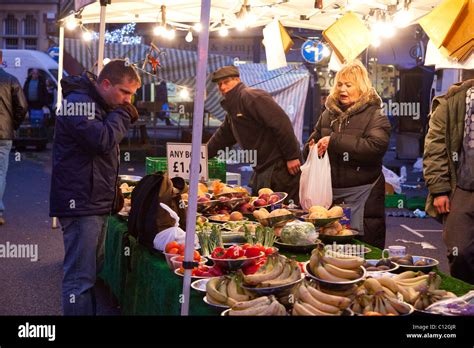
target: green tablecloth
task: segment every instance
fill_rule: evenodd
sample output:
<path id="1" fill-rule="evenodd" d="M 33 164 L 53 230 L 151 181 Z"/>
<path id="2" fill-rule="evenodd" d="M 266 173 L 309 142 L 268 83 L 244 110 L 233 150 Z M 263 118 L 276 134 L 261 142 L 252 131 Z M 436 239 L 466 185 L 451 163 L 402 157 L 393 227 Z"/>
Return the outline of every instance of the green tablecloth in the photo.
<path id="1" fill-rule="evenodd" d="M 170 270 L 162 253 L 150 251 L 137 243 L 133 237 L 126 236 L 127 228 L 126 222 L 115 217 L 110 217 L 108 223 L 108 232 L 106 242 L 105 260 L 104 267 L 99 276 L 107 283 L 118 300 L 122 307 L 122 315 L 179 315 L 181 306 L 180 299 L 183 278 L 176 275 Z M 190 310 L 190 315 L 217 315 L 221 312 L 209 306 L 202 301 L 203 294 L 191 289 Z M 474 288 L 473 286 L 438 271 L 443 280 L 441 288 L 451 291 L 458 295 L 462 295 Z M 372 252 L 366 255 L 368 259 L 381 257 L 381 250 L 368 245 Z M 297 254 L 296 257 L 298 261 L 305 261 L 309 260 L 309 254 Z M 292 253 L 285 253 L 289 257 Z"/>

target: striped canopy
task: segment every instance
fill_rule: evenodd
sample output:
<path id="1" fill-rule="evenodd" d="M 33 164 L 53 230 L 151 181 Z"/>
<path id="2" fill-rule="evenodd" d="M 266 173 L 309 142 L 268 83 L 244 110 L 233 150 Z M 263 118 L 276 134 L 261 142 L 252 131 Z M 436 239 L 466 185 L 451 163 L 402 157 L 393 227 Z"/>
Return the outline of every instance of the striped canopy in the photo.
<path id="1" fill-rule="evenodd" d="M 295 133 L 299 141 L 302 142 L 302 136 L 304 116 L 304 107 L 308 90 L 309 74 L 303 65 L 291 65 L 287 67 L 267 72 L 267 64 L 241 64 L 239 68 L 242 81 L 249 86 L 265 90 L 271 94 L 288 115 L 293 125 Z M 141 71 L 143 83 L 148 84 L 164 80 L 193 89 L 195 84 L 197 53 L 193 51 L 163 48 L 160 57 L 161 66 L 156 76 L 149 73 L 152 69 L 148 66 L 144 69 L 148 72 Z M 233 64 L 233 58 L 214 54 L 209 54 L 208 58 L 207 96 L 205 103 L 205 109 L 222 121 L 225 117 L 225 113 L 220 104 L 222 98 L 215 84 L 211 82 L 210 77 L 211 73 L 220 67 Z M 96 62 L 98 41 L 85 42 L 78 39 L 65 39 L 65 50 L 87 70 L 92 70 Z M 141 44 L 137 45 L 105 44 L 104 58 L 127 58 L 141 69 L 143 62 L 150 49 L 149 45 Z"/>

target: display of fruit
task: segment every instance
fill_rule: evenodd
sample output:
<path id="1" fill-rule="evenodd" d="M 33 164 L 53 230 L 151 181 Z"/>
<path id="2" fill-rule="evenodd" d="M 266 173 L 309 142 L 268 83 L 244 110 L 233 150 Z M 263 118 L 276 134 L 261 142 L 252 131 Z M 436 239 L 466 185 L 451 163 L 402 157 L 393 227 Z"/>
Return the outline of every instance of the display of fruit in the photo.
<path id="1" fill-rule="evenodd" d="M 399 293 L 403 296 L 404 301 L 414 305 L 415 309 L 422 310 L 426 309 L 430 305 L 441 300 L 457 297 L 456 295 L 447 291 L 439 289 L 442 280 L 440 276 L 434 272 L 430 272 L 429 274 L 424 274 L 421 272 L 406 271 L 393 277 L 393 281 L 397 284 Z"/>
<path id="2" fill-rule="evenodd" d="M 318 246 L 317 248 L 313 249 L 308 266 L 313 275 L 322 280 L 337 283 L 342 283 L 361 278 L 363 274 L 361 267 L 364 263 L 364 259 L 359 257 L 349 256 L 333 252 L 329 250 L 325 250 Z"/>
<path id="3" fill-rule="evenodd" d="M 248 301 L 252 299 L 252 295 L 245 292 L 245 290 L 240 286 L 241 280 L 240 278 L 234 275 L 235 276 L 224 276 L 217 278 L 213 278 L 208 281 L 206 285 L 206 293 L 207 299 L 210 303 L 217 304 L 226 305 L 231 307 L 237 303 L 240 302 Z"/>
<path id="4" fill-rule="evenodd" d="M 269 188 L 261 188 L 260 190 L 259 188 L 258 194 L 259 196 L 263 194 L 266 194 L 271 195 L 273 192 L 274 191 Z"/>
<path id="5" fill-rule="evenodd" d="M 321 206 L 313 206 L 309 208 L 309 218 L 314 219 L 324 219 L 328 218 L 328 212 L 326 208 Z"/>
<path id="6" fill-rule="evenodd" d="M 215 265 L 211 267 L 204 265 L 200 265 L 197 267 L 193 268 L 192 272 L 192 276 L 195 277 L 211 278 L 215 277 L 219 277 L 223 275 L 224 274 L 220 268 L 216 266 Z M 181 267 L 178 269 L 178 273 L 182 274 L 183 276 L 184 272 L 184 269 L 185 268 Z"/>
<path id="7" fill-rule="evenodd" d="M 399 265 L 403 265 L 414 266 L 415 264 L 413 258 L 413 256 L 408 254 L 408 255 L 401 257 L 391 257 L 390 259 L 394 262 L 398 263 Z M 416 266 L 423 266 L 427 265 L 426 261 L 421 263 L 420 263 Z"/>
<path id="8" fill-rule="evenodd" d="M 255 206 L 247 202 L 240 205 L 239 209 L 241 213 L 246 214 L 250 214 L 254 212 L 255 208 Z"/>
<path id="9" fill-rule="evenodd" d="M 256 207 L 261 207 L 270 205 L 275 204 L 279 201 L 280 201 L 282 197 L 279 194 L 271 192 L 273 193 L 259 193 L 259 196 L 255 198 L 251 199 L 249 203 L 254 205 Z"/>
<path id="10" fill-rule="evenodd" d="M 387 271 L 395 267 L 394 263 L 392 262 L 388 259 L 380 259 L 375 264 L 367 262 L 366 260 L 363 265 L 363 266 L 368 272 Z"/>
<path id="11" fill-rule="evenodd" d="M 235 211 L 230 214 L 229 219 L 231 221 L 241 221 L 244 217 L 242 213 L 237 211 Z"/>
<path id="12" fill-rule="evenodd" d="M 358 287 L 354 301 L 351 308 L 355 313 L 370 316 L 386 315 L 391 316 L 404 315 L 409 314 L 412 309 L 407 303 L 400 301 L 394 291 L 397 285 L 393 283 L 389 284 L 383 282 L 392 278 L 387 277 L 382 282 L 379 280 L 383 278 L 367 278 L 362 285 Z"/>
<path id="13" fill-rule="evenodd" d="M 267 219 L 269 217 L 270 213 L 267 209 L 263 208 L 259 208 L 261 209 L 256 210 L 253 212 L 253 216 L 258 220 Z"/>
<path id="14" fill-rule="evenodd" d="M 277 299 L 273 296 L 269 296 L 259 297 L 255 299 L 248 301 L 239 302 L 233 305 L 228 312 L 228 316 L 285 316 L 287 315 L 285 307 L 279 303 Z"/>
<path id="15" fill-rule="evenodd" d="M 296 295 L 298 301 L 294 304 L 292 314 L 294 316 L 335 316 L 340 315 L 344 309 L 348 308 L 351 302 L 351 299 L 347 297 L 328 294 L 310 285 L 303 283 L 298 289 Z"/>
<path id="16" fill-rule="evenodd" d="M 291 260 L 282 255 L 272 254 L 267 257 L 265 264 L 259 268 L 257 272 L 253 274 L 243 274 L 243 284 L 259 288 L 277 287 L 292 283 L 301 279 L 301 270 L 296 260 Z"/>

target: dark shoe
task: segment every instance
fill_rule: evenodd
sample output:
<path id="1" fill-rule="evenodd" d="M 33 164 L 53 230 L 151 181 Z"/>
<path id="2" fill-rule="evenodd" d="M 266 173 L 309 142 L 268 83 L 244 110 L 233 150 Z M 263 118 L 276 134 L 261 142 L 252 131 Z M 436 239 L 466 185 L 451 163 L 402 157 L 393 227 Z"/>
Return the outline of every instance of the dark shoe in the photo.
<path id="1" fill-rule="evenodd" d="M 0 225 L 4 225 L 6 221 L 5 220 L 3 217 L 0 217 Z"/>

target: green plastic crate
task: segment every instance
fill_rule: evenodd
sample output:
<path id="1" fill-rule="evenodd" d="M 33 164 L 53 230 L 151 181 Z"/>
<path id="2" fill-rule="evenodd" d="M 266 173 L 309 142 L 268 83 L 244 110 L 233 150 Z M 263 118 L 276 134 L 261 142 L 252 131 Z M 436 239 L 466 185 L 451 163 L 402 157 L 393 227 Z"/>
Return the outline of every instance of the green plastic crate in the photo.
<path id="1" fill-rule="evenodd" d="M 215 157 L 208 160 L 208 171 L 210 179 L 219 179 L 223 182 L 226 182 L 226 163 L 218 161 Z M 167 157 L 146 157 L 146 175 L 159 171 L 167 172 Z"/>
<path id="2" fill-rule="evenodd" d="M 425 209 L 426 201 L 426 197 L 418 196 L 414 197 L 412 197 L 407 199 L 407 208 L 411 210 L 419 209 L 424 211 Z"/>
<path id="3" fill-rule="evenodd" d="M 407 199 L 405 194 L 386 194 L 385 197 L 385 207 L 390 208 L 407 208 Z"/>

